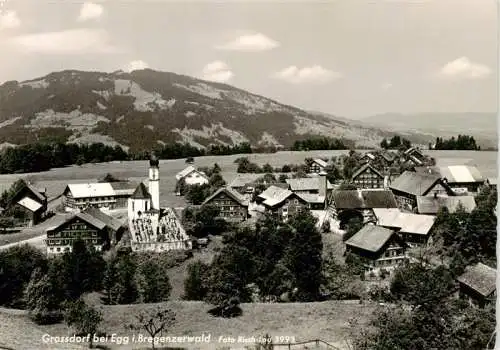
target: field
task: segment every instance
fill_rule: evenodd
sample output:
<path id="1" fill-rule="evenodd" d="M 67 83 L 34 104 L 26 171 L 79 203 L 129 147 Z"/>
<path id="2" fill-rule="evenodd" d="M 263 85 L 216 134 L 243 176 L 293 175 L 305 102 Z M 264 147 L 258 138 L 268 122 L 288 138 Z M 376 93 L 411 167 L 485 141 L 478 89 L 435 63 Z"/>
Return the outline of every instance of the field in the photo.
<path id="1" fill-rule="evenodd" d="M 15 180 L 21 177 L 29 180 L 37 186 L 46 188 L 50 199 L 62 193 L 67 184 L 72 183 L 91 182 L 108 173 L 137 182 L 147 180 L 148 172 L 148 161 L 126 161 L 83 165 L 53 169 L 46 172 L 37 173 L 0 175 L 0 191 L 7 189 Z M 248 157 L 251 161 L 261 165 L 268 163 L 274 167 L 278 167 L 287 164 L 297 164 L 302 163 L 306 157 L 330 157 L 348 153 L 348 151 L 323 151 L 291 152 L 287 151 L 270 154 L 261 154 L 199 157 L 195 159 L 195 167 L 211 166 L 216 162 L 221 168 L 224 179 L 229 182 L 235 178 L 237 165 L 233 163 L 236 158 L 243 156 Z M 497 177 L 497 152 L 453 151 L 425 151 L 424 153 L 436 158 L 438 165 L 476 165 L 484 177 Z M 160 197 L 162 206 L 178 207 L 186 205 L 183 198 L 175 196 L 174 192 L 175 186 L 175 174 L 187 167 L 183 158 L 178 160 L 161 160 L 160 165 Z"/>
<path id="2" fill-rule="evenodd" d="M 333 301 L 309 303 L 266 304 L 262 303 L 242 304 L 243 315 L 233 319 L 228 319 L 213 317 L 207 312 L 211 307 L 203 302 L 172 301 L 160 304 L 147 304 L 108 306 L 100 306 L 104 316 L 104 320 L 101 328 L 109 335 L 114 333 L 122 337 L 128 336 L 130 340 L 133 334 L 139 334 L 125 328 L 136 320 L 133 316 L 144 310 L 155 310 L 162 306 L 170 307 L 176 314 L 176 322 L 165 335 L 173 336 L 210 334 L 211 342 L 207 344 L 167 344 L 171 346 L 181 346 L 193 349 L 221 349 L 225 344 L 217 342 L 220 336 L 229 337 L 239 337 L 263 336 L 267 333 L 273 336 L 295 337 L 296 342 L 314 339 L 322 339 L 345 350 L 345 340 L 348 335 L 349 320 L 354 317 L 365 321 L 379 305 L 375 304 Z M 14 332 L 16 336 L 2 338 L 3 343 L 21 349 L 48 349 L 41 341 L 41 335 L 47 333 L 53 336 L 65 336 L 71 333 L 64 324 L 45 326 L 34 325 L 25 315 L 11 315 L 11 310 L 5 311 L 0 310 L 0 322 L 3 326 L 5 333 Z M 113 349 L 138 349 L 140 344 L 124 344 L 120 345 L 107 343 Z M 22 329 L 30 329 L 28 340 L 23 342 Z M 243 348 L 244 344 L 239 343 L 235 348 Z"/>

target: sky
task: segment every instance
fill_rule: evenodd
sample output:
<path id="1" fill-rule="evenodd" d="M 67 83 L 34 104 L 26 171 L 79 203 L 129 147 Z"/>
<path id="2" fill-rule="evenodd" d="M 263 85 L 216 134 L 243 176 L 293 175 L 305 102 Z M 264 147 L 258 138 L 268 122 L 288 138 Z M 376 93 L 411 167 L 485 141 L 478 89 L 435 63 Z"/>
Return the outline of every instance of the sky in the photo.
<path id="1" fill-rule="evenodd" d="M 350 118 L 359 118 L 382 113 L 459 112 L 496 112 L 498 96 L 498 13 L 496 0 L 370 0 L 288 1 L 228 0 L 224 1 L 112 0 L 89 2 L 74 0 L 0 0 L 0 83 L 11 80 L 21 81 L 41 77 L 51 72 L 69 69 L 112 72 L 120 69 L 128 71 L 145 68 L 178 73 L 229 84 L 289 105 Z"/>

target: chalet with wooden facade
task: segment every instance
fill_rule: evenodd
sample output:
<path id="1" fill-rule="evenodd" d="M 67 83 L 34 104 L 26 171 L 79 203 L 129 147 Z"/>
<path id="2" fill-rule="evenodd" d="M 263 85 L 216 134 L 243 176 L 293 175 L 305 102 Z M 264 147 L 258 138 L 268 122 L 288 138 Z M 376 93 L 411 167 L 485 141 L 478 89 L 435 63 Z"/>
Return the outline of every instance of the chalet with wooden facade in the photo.
<path id="1" fill-rule="evenodd" d="M 309 207 L 309 203 L 297 194 L 287 189 L 284 189 L 273 185 L 257 196 L 257 203 L 263 205 L 266 212 L 281 218 L 285 222 L 288 218 L 288 217 L 296 213 L 300 210 L 305 209 Z"/>
<path id="2" fill-rule="evenodd" d="M 361 189 L 380 189 L 384 188 L 385 180 L 385 176 L 371 165 L 370 163 L 366 163 L 357 170 L 353 174 L 350 182 L 358 188 Z"/>
<path id="3" fill-rule="evenodd" d="M 125 223 L 122 223 L 111 217 L 105 214 L 96 208 L 89 208 L 84 211 L 72 214 L 58 215 L 52 218 L 49 226 L 46 230 L 47 238 L 45 241 L 47 248 L 47 254 L 61 254 L 65 252 L 70 252 L 74 241 L 80 239 L 86 243 L 93 246 L 98 252 L 107 249 L 113 244 L 120 240 L 125 228 Z"/>
<path id="4" fill-rule="evenodd" d="M 376 224 L 384 227 L 398 230 L 398 233 L 409 246 L 425 246 L 430 240 L 432 231 L 436 218 L 435 216 L 427 215 L 421 215 L 402 212 L 398 208 L 393 209 L 375 208 L 373 209 L 376 219 Z"/>
<path id="5" fill-rule="evenodd" d="M 467 267 L 465 272 L 460 276 L 457 279 L 459 286 L 459 298 L 466 300 L 471 306 L 482 308 L 490 304 L 494 304 L 496 300 L 496 270 L 488 266 L 481 263 Z"/>
<path id="6" fill-rule="evenodd" d="M 393 164 L 397 159 L 397 154 L 391 151 L 384 150 L 379 153 L 380 156 L 389 166 Z"/>
<path id="7" fill-rule="evenodd" d="M 236 176 L 227 186 L 231 188 L 243 195 L 250 195 L 254 193 L 256 186 L 256 181 L 263 176 L 262 174 L 248 173 L 241 173 L 236 175 Z"/>
<path id="8" fill-rule="evenodd" d="M 432 215 L 436 215 L 441 208 L 446 207 L 450 213 L 454 213 L 460 205 L 467 213 L 469 213 L 476 208 L 476 204 L 474 196 L 459 196 L 445 197 L 423 196 L 417 196 L 417 212 L 420 214 Z"/>
<path id="9" fill-rule="evenodd" d="M 286 179 L 286 183 L 288 184 L 288 188 L 293 192 L 299 194 L 299 193 L 306 194 L 319 194 L 324 196 L 331 192 L 334 187 L 326 177 L 325 173 L 320 173 L 320 175 L 316 177 L 304 178 L 294 178 Z"/>
<path id="10" fill-rule="evenodd" d="M 395 179 L 389 186 L 390 190 L 394 193 L 398 206 L 401 210 L 413 212 L 417 210 L 417 197 L 422 196 L 439 197 L 454 196 L 455 194 L 451 188 L 447 184 L 439 175 L 418 173 L 409 171 L 406 171 Z"/>
<path id="11" fill-rule="evenodd" d="M 41 191 L 37 189 L 30 184 L 25 182 L 23 187 L 22 187 L 12 196 L 9 206 L 21 211 L 25 221 L 22 225 L 30 227 L 38 224 L 41 220 L 47 209 L 47 198 L 45 190 Z"/>
<path id="12" fill-rule="evenodd" d="M 425 156 L 419 148 L 415 147 L 410 147 L 410 148 L 405 151 L 404 150 L 404 155 L 410 159 L 416 159 L 421 164 L 425 161 L 426 157 Z"/>
<path id="13" fill-rule="evenodd" d="M 360 218 L 365 223 L 374 221 L 374 217 L 373 208 L 397 208 L 397 203 L 391 191 L 387 190 L 337 190 L 332 193 L 330 201 L 332 216 L 340 221 L 340 228 L 343 229 L 345 225 L 351 218 L 356 217 Z"/>
<path id="14" fill-rule="evenodd" d="M 371 224 L 367 224 L 360 230 L 345 242 L 346 246 L 346 254 L 354 254 L 361 258 L 367 272 L 379 272 L 382 268 L 389 272 L 407 260 L 406 251 L 407 247 L 402 238 L 397 234 L 395 230 Z"/>
<path id="15" fill-rule="evenodd" d="M 111 209 L 126 208 L 127 206 L 128 200 L 135 190 L 137 186 L 137 183 L 127 182 L 111 182 L 109 183 L 92 183 L 70 184 L 67 185 L 63 193 L 63 203 L 67 212 L 68 211 L 83 210 L 88 207 L 93 207 L 111 210 Z"/>
<path id="16" fill-rule="evenodd" d="M 241 222 L 247 220 L 248 216 L 248 207 L 249 203 L 241 194 L 229 187 L 222 187 L 204 201 L 203 205 L 213 205 L 219 208 L 220 212 L 219 217 L 227 221 L 234 222 Z"/>
<path id="17" fill-rule="evenodd" d="M 321 159 L 317 158 L 312 160 L 311 164 L 308 165 L 308 172 L 314 174 L 318 174 L 321 172 L 325 171 L 328 164 L 327 162 Z"/>

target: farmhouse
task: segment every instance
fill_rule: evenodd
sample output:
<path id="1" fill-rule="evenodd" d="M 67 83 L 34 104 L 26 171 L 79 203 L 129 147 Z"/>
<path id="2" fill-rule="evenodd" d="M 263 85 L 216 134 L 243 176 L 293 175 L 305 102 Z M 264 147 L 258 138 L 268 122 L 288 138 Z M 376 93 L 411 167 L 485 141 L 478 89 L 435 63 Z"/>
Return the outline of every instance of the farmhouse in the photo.
<path id="1" fill-rule="evenodd" d="M 384 188 L 385 180 L 385 176 L 383 175 L 369 163 L 366 163 L 357 170 L 354 173 L 351 178 L 351 183 L 355 185 L 357 188 L 366 189 L 377 189 Z"/>
<path id="2" fill-rule="evenodd" d="M 115 182 L 101 183 L 96 183 L 68 184 L 63 193 L 63 201 L 66 211 L 82 210 L 90 206 L 105 209 L 109 209 L 126 208 L 128 199 L 133 193 L 137 185 L 137 184 L 129 182 Z"/>
<path id="3" fill-rule="evenodd" d="M 307 202 L 295 193 L 287 189 L 284 189 L 273 185 L 257 196 L 257 203 L 261 204 L 265 207 L 265 211 L 280 218 L 285 221 L 287 220 L 289 216 L 295 214 L 300 210 L 309 206 Z"/>
<path id="4" fill-rule="evenodd" d="M 213 194 L 206 199 L 202 205 L 212 204 L 220 209 L 219 217 L 231 222 L 240 222 L 245 221 L 248 217 L 248 207 L 249 203 L 241 194 L 229 187 L 221 187 Z"/>
<path id="5" fill-rule="evenodd" d="M 389 187 L 394 194 L 400 210 L 413 211 L 417 209 L 417 196 L 423 196 L 439 197 L 442 196 L 455 196 L 454 192 L 440 176 L 435 174 L 427 174 L 405 171 L 391 183 Z"/>
<path id="6" fill-rule="evenodd" d="M 444 179 L 446 179 L 449 186 L 457 193 L 465 193 L 469 192 L 473 193 L 477 193 L 484 184 L 485 186 L 485 180 L 478 169 L 474 166 L 458 165 L 453 166 L 437 167 L 416 167 L 414 171 L 421 173 L 437 174 Z"/>
<path id="7" fill-rule="evenodd" d="M 396 208 L 397 209 L 374 208 L 373 211 L 376 218 L 376 224 L 383 227 L 397 229 L 399 230 L 399 234 L 409 246 L 419 246 L 426 245 L 429 241 L 431 234 L 432 228 L 436 219 L 436 216 L 426 215 L 419 215 L 411 213 L 405 213 Z"/>
<path id="8" fill-rule="evenodd" d="M 410 147 L 410 148 L 405 151 L 404 150 L 404 155 L 408 157 L 410 159 L 418 161 L 421 165 L 425 160 L 425 156 L 421 151 L 419 148 L 414 147 Z"/>
<path id="9" fill-rule="evenodd" d="M 366 162 L 370 162 L 375 160 L 376 158 L 376 156 L 369 152 L 366 153 L 361 157 L 361 161 Z"/>
<path id="10" fill-rule="evenodd" d="M 326 177 L 326 173 L 322 172 L 318 177 L 306 178 L 300 178 L 286 179 L 286 183 L 288 184 L 290 190 L 298 194 L 317 194 L 325 196 L 333 190 L 333 186 L 330 182 Z"/>
<path id="11" fill-rule="evenodd" d="M 476 204 L 474 196 L 460 196 L 444 197 L 422 196 L 417 196 L 417 211 L 419 214 L 436 215 L 441 208 L 446 207 L 450 213 L 454 213 L 461 204 L 464 210 L 468 213 L 472 212 L 476 206 Z"/>
<path id="12" fill-rule="evenodd" d="M 20 210 L 23 216 L 26 220 L 24 225 L 30 227 L 39 223 L 47 209 L 47 198 L 44 190 L 40 191 L 32 186 L 31 184 L 25 182 L 23 187 L 20 188 L 11 198 L 9 206 L 13 206 L 16 210 Z"/>
<path id="13" fill-rule="evenodd" d="M 379 154 L 384 160 L 388 165 L 392 165 L 395 161 L 397 159 L 397 155 L 393 152 L 385 150 L 384 150 L 379 153 Z"/>
<path id="14" fill-rule="evenodd" d="M 470 305 L 482 308 L 489 304 L 494 304 L 496 299 L 496 270 L 488 266 L 481 263 L 467 267 L 465 272 L 457 278 L 459 285 L 459 297 L 469 302 Z"/>
<path id="15" fill-rule="evenodd" d="M 308 172 L 314 174 L 318 174 L 321 172 L 325 171 L 328 164 L 327 162 L 319 158 L 317 158 L 312 160 L 311 164 L 309 164 Z"/>
<path id="16" fill-rule="evenodd" d="M 367 271 L 379 272 L 381 268 L 389 271 L 407 260 L 406 253 L 407 246 L 394 230 L 371 224 L 367 224 L 350 238 L 346 242 L 346 254 L 354 254 L 361 258 Z"/>
<path id="17" fill-rule="evenodd" d="M 72 214 L 58 215 L 51 219 L 50 225 L 47 229 L 47 238 L 45 241 L 47 248 L 47 255 L 60 254 L 71 251 L 73 243 L 76 239 L 80 239 L 87 243 L 92 245 L 98 252 L 108 248 L 113 244 L 120 240 L 124 230 L 124 224 L 105 214 L 96 208 L 87 208 L 86 210 Z"/>
<path id="18" fill-rule="evenodd" d="M 256 180 L 262 176 L 262 174 L 248 173 L 240 173 L 242 174 L 237 174 L 235 178 L 227 186 L 237 191 L 241 194 L 250 194 L 254 193 L 256 185 Z"/>
<path id="19" fill-rule="evenodd" d="M 192 248 L 192 243 L 181 224 L 179 219 L 172 208 L 160 208 L 159 197 L 159 183 L 160 179 L 158 159 L 153 155 L 150 160 L 149 177 L 148 189 L 143 183 L 138 186 L 133 194 L 128 200 L 128 223 L 131 239 L 131 247 L 133 251 L 143 251 L 160 252 L 172 250 L 188 250 Z"/>
<path id="20" fill-rule="evenodd" d="M 197 170 L 194 166 L 190 165 L 183 170 L 176 174 L 176 180 L 179 181 L 183 180 L 184 181 L 186 185 L 200 185 L 207 184 L 209 183 L 209 179 L 207 175 L 203 172 Z"/>
<path id="21" fill-rule="evenodd" d="M 357 217 L 366 223 L 374 220 L 373 208 L 397 208 L 397 203 L 391 191 L 387 190 L 337 190 L 332 193 L 329 203 L 330 203 L 332 216 L 340 221 L 340 228 L 342 229 L 351 218 Z"/>

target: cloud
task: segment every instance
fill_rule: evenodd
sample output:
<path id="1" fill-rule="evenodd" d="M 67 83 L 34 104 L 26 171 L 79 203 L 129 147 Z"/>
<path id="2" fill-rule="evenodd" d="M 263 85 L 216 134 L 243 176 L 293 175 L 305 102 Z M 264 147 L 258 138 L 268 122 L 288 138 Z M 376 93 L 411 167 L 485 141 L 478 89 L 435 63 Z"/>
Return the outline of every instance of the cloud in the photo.
<path id="1" fill-rule="evenodd" d="M 28 53 L 51 54 L 60 54 L 65 55 L 91 53 L 98 54 L 118 53 L 120 50 L 109 43 L 109 37 L 107 32 L 103 30 L 89 29 L 76 29 L 56 32 L 48 32 L 23 35 L 14 37 L 8 40 L 7 43 L 18 49 Z"/>
<path id="2" fill-rule="evenodd" d="M 230 81 L 234 76 L 234 75 L 229 66 L 225 63 L 221 61 L 215 61 L 208 64 L 203 68 L 203 72 L 202 79 L 205 80 L 224 83 Z"/>
<path id="3" fill-rule="evenodd" d="M 130 72 L 129 73 L 135 70 L 140 70 L 144 69 L 149 68 L 149 65 L 145 62 L 142 60 L 134 60 L 130 62 L 122 69 L 126 72 Z"/>
<path id="4" fill-rule="evenodd" d="M 439 76 L 446 78 L 469 79 L 478 79 L 483 78 L 491 74 L 491 70 L 488 66 L 470 61 L 468 57 L 461 57 L 444 65 L 439 72 Z"/>
<path id="5" fill-rule="evenodd" d="M 308 83 L 326 83 L 335 79 L 341 77 L 341 74 L 325 68 L 319 65 L 313 65 L 313 66 L 301 68 L 301 69 L 295 66 L 290 66 L 272 75 L 274 78 L 286 81 L 287 82 L 295 84 Z"/>
<path id="6" fill-rule="evenodd" d="M 85 21 L 99 18 L 103 15 L 104 11 L 104 9 L 102 5 L 90 2 L 86 2 L 82 4 L 78 18 L 78 21 L 82 22 Z"/>
<path id="7" fill-rule="evenodd" d="M 14 11 L 6 11 L 3 15 L 0 6 L 0 29 L 11 29 L 19 27 L 21 25 L 21 21 L 16 12 Z"/>
<path id="8" fill-rule="evenodd" d="M 216 49 L 223 50 L 233 51 L 252 52 L 257 52 L 270 50 L 275 48 L 279 46 L 279 43 L 272 39 L 260 33 L 255 34 L 243 35 L 225 44 L 216 47 Z"/>

